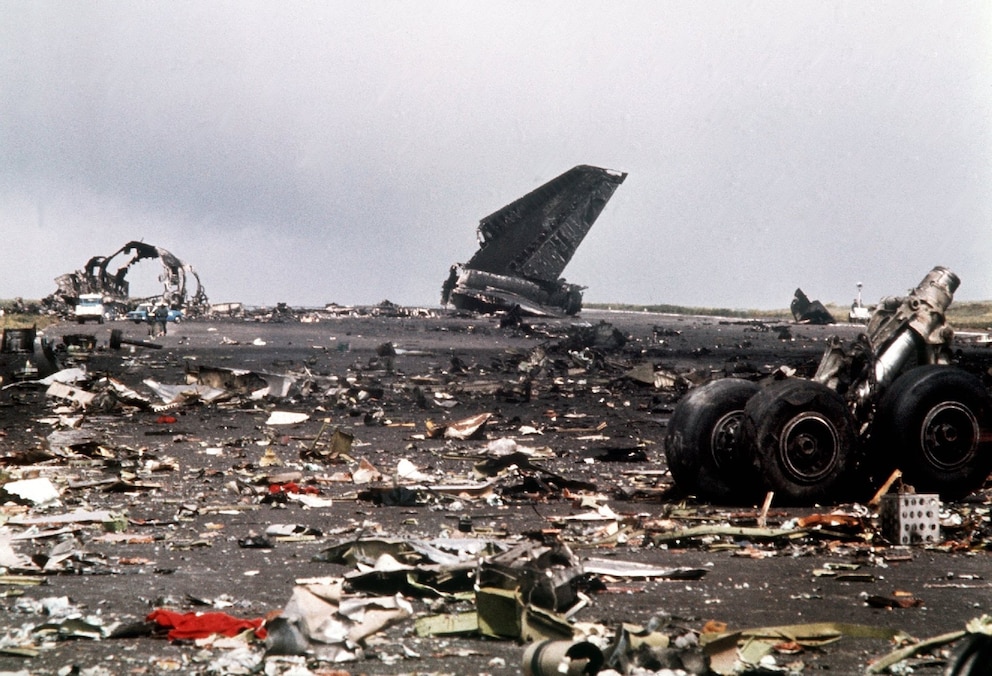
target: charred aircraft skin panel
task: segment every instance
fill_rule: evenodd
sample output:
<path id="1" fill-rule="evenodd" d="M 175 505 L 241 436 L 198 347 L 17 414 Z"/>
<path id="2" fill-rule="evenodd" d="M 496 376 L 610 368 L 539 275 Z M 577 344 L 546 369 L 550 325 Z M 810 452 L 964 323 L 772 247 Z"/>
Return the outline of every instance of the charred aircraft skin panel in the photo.
<path id="1" fill-rule="evenodd" d="M 801 289 L 797 288 L 790 306 L 791 311 L 797 323 L 820 325 L 827 325 L 835 323 L 835 319 L 819 299 L 811 301 Z"/>
<path id="2" fill-rule="evenodd" d="M 478 229 L 480 248 L 467 264 L 453 266 L 442 290 L 442 303 L 451 302 L 456 308 L 484 312 L 509 309 L 516 305 L 529 314 L 548 315 L 575 314 L 581 309 L 582 287 L 567 283 L 560 277 L 565 267 L 617 188 L 626 179 L 626 173 L 585 165 L 575 167 L 481 220 Z"/>

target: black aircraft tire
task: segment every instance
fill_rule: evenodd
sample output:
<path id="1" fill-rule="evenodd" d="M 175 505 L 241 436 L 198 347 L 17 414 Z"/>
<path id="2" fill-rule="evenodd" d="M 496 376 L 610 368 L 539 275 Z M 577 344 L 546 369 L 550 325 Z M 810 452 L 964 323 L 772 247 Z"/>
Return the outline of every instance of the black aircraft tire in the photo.
<path id="1" fill-rule="evenodd" d="M 888 463 L 902 470 L 904 482 L 914 486 L 919 493 L 939 493 L 943 500 L 958 499 L 982 487 L 992 471 L 992 397 L 977 377 L 958 368 L 940 365 L 926 365 L 911 370 L 899 377 L 885 393 L 880 401 L 873 436 L 875 449 L 887 459 Z"/>
<path id="2" fill-rule="evenodd" d="M 677 486 L 686 493 L 718 502 L 731 502 L 748 498 L 759 493 L 756 489 L 759 483 L 754 472 L 753 453 L 740 444 L 744 405 L 759 389 L 758 385 L 750 381 L 734 378 L 726 378 L 713 381 L 692 390 L 681 399 L 675 408 L 669 422 L 665 439 L 665 452 L 669 469 Z"/>
<path id="3" fill-rule="evenodd" d="M 977 676 L 988 673 L 988 668 L 992 661 L 992 636 L 978 632 L 967 635 L 953 650 L 948 660 L 945 676 Z"/>
<path id="4" fill-rule="evenodd" d="M 839 503 L 855 492 L 854 471 L 857 447 L 856 424 L 842 397 L 823 383 L 797 378 L 773 382 L 751 398 L 745 409 L 745 439 L 754 449 L 766 488 L 775 493 L 775 501 L 790 504 Z"/>
<path id="5" fill-rule="evenodd" d="M 564 306 L 565 315 L 573 316 L 579 313 L 582 309 L 583 295 L 581 291 L 577 290 L 572 290 L 567 293 Z"/>

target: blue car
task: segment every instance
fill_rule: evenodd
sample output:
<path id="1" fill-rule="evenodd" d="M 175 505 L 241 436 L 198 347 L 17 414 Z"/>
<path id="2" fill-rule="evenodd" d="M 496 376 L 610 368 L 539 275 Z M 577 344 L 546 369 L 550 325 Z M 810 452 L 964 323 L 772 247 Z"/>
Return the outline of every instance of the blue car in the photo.
<path id="1" fill-rule="evenodd" d="M 143 303 L 138 305 L 135 309 L 127 313 L 127 319 L 139 324 L 150 321 L 154 319 L 154 305 L 147 303 Z M 169 308 L 168 312 L 167 321 L 177 323 L 182 321 L 183 315 L 181 310 Z"/>

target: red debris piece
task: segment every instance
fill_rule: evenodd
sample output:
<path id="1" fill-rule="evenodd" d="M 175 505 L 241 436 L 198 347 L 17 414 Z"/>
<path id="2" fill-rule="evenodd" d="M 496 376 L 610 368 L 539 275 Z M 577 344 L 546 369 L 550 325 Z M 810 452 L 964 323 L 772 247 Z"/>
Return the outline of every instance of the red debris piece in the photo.
<path id="1" fill-rule="evenodd" d="M 314 495 L 319 494 L 319 489 L 314 486 L 301 486 L 294 482 L 285 482 L 287 483 L 275 484 L 269 484 L 269 494 L 290 493 L 297 494 L 301 493 Z"/>
<path id="2" fill-rule="evenodd" d="M 216 634 L 232 637 L 248 629 L 254 630 L 255 636 L 262 640 L 268 635 L 264 626 L 265 618 L 241 619 L 220 612 L 198 613 L 179 613 L 160 608 L 153 611 L 146 617 L 146 621 L 151 621 L 169 629 L 168 640 L 190 640 L 207 637 Z"/>

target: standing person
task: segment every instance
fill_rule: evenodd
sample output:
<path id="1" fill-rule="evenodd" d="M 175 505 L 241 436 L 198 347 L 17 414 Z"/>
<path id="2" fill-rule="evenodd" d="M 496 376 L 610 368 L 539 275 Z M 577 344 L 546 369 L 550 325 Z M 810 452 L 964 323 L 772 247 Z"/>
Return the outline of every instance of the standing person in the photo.
<path id="1" fill-rule="evenodd" d="M 167 334 L 167 328 L 168 310 L 167 306 L 163 304 L 159 304 L 155 310 L 156 335 L 161 335 L 163 336 Z"/>

